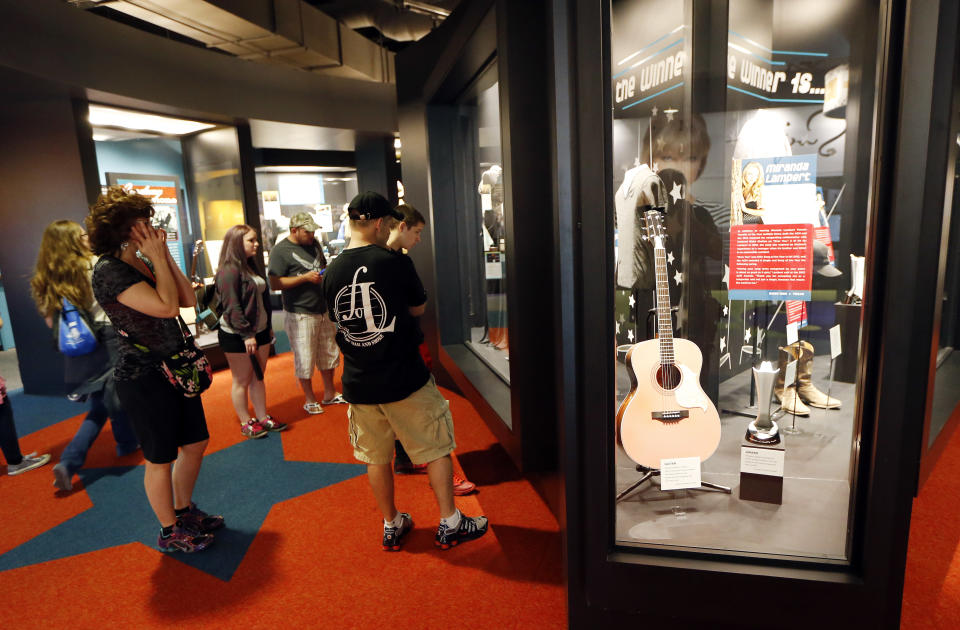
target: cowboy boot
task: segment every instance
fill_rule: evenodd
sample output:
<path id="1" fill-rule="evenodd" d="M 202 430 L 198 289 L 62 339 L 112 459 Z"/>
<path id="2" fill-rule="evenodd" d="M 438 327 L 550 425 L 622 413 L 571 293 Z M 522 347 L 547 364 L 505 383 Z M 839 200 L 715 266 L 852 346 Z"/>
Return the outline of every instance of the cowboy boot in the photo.
<path id="1" fill-rule="evenodd" d="M 794 415 L 804 416 L 808 416 L 810 412 L 809 408 L 802 402 L 797 394 L 796 383 L 784 388 L 786 367 L 788 363 L 797 359 L 797 349 L 793 346 L 779 347 L 778 374 L 774 389 L 774 394 L 780 402 L 782 407 L 785 411 Z"/>
<path id="2" fill-rule="evenodd" d="M 843 402 L 824 393 L 814 386 L 812 382 L 812 372 L 814 349 L 810 343 L 803 340 L 800 344 L 800 354 L 797 372 L 797 392 L 801 400 L 812 407 L 827 409 L 839 409 Z"/>

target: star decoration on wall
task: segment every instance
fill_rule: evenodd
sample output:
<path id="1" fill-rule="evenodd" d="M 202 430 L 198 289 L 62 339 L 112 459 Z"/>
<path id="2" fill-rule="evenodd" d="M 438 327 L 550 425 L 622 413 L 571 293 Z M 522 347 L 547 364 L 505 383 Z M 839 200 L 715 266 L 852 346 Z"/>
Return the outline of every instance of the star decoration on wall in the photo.
<path id="1" fill-rule="evenodd" d="M 629 329 L 627 335 L 628 341 L 633 342 L 635 338 L 633 329 Z"/>
<path id="2" fill-rule="evenodd" d="M 631 294 L 629 297 L 628 302 L 630 307 L 632 308 L 634 307 L 636 302 L 634 296 Z"/>
<path id="3" fill-rule="evenodd" d="M 680 271 L 676 271 L 674 276 L 674 280 L 677 285 L 680 285 L 683 281 L 683 275 Z"/>
<path id="4" fill-rule="evenodd" d="M 658 151 L 662 151 L 664 149 L 665 143 L 665 139 L 661 137 L 656 138 L 656 143 L 658 150 Z"/>
<path id="5" fill-rule="evenodd" d="M 616 330 L 616 334 L 620 334 L 621 330 L 620 322 L 619 321 L 615 323 Z"/>
<path id="6" fill-rule="evenodd" d="M 724 267 L 724 273 L 722 279 L 722 283 L 727 285 L 729 289 L 729 266 L 725 264 Z"/>
<path id="7" fill-rule="evenodd" d="M 665 110 L 666 117 L 668 122 L 673 121 L 676 110 L 668 109 L 669 110 Z"/>
<path id="8" fill-rule="evenodd" d="M 673 199 L 673 203 L 677 203 L 682 196 L 682 191 L 681 186 L 678 182 L 674 182 L 673 187 L 669 194 Z"/>
<path id="9" fill-rule="evenodd" d="M 672 265 L 673 264 L 675 259 L 673 254 L 672 251 L 667 253 L 667 260 L 668 264 Z"/>
<path id="10" fill-rule="evenodd" d="M 722 354 L 725 351 L 726 347 L 726 340 L 724 336 L 723 335 L 720 339 L 720 350 Z"/>
<path id="11" fill-rule="evenodd" d="M 723 308 L 723 315 L 724 317 L 728 317 L 729 315 L 729 309 L 727 305 L 726 304 Z"/>
<path id="12" fill-rule="evenodd" d="M 658 109 L 655 105 L 651 110 L 651 114 L 655 117 L 658 113 Z"/>
<path id="13" fill-rule="evenodd" d="M 745 330 L 744 339 L 745 343 L 750 343 L 750 342 L 752 334 L 750 327 Z"/>

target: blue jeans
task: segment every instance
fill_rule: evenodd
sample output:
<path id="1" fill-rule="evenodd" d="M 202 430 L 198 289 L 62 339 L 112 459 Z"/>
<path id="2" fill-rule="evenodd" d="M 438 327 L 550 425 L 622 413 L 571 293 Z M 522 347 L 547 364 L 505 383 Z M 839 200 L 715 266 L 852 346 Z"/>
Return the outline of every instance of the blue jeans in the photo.
<path id="1" fill-rule="evenodd" d="M 74 437 L 64 450 L 61 456 L 60 461 L 71 475 L 75 473 L 83 466 L 88 452 L 109 416 L 114 438 L 117 442 L 116 451 L 118 456 L 122 456 L 137 450 L 139 444 L 125 413 L 120 409 L 109 411 L 104 401 L 104 390 L 92 393 L 89 397 L 90 408 L 88 413 Z"/>

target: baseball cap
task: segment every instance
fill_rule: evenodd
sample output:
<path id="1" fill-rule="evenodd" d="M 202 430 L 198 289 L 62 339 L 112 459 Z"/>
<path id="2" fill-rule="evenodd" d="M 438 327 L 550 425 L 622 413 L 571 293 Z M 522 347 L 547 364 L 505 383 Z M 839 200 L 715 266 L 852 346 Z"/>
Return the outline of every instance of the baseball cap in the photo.
<path id="1" fill-rule="evenodd" d="M 823 242 L 814 239 L 813 248 L 813 270 L 822 276 L 829 277 L 836 277 L 842 275 L 842 271 L 840 270 L 829 261 L 829 255 L 827 247 Z"/>
<path id="2" fill-rule="evenodd" d="M 309 213 L 305 212 L 295 214 L 290 220 L 289 225 L 289 229 L 297 228 L 301 228 L 311 232 L 320 229 Z"/>
<path id="3" fill-rule="evenodd" d="M 348 207 L 348 212 L 350 220 L 362 220 L 375 219 L 389 216 L 402 221 L 404 217 L 399 211 L 395 210 L 385 198 L 376 192 L 366 191 L 355 196 L 351 201 Z"/>

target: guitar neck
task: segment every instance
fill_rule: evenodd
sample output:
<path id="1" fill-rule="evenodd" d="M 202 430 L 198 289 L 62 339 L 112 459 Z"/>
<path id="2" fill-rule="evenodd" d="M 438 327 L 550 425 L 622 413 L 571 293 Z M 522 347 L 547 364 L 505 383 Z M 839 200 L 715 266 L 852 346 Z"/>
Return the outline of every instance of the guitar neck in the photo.
<path id="1" fill-rule="evenodd" d="M 661 364 L 666 365 L 675 363 L 672 329 L 672 315 L 667 268 L 666 251 L 658 238 L 654 249 L 655 257 L 655 266 L 657 309 L 658 335 L 660 346 L 660 354 Z"/>

